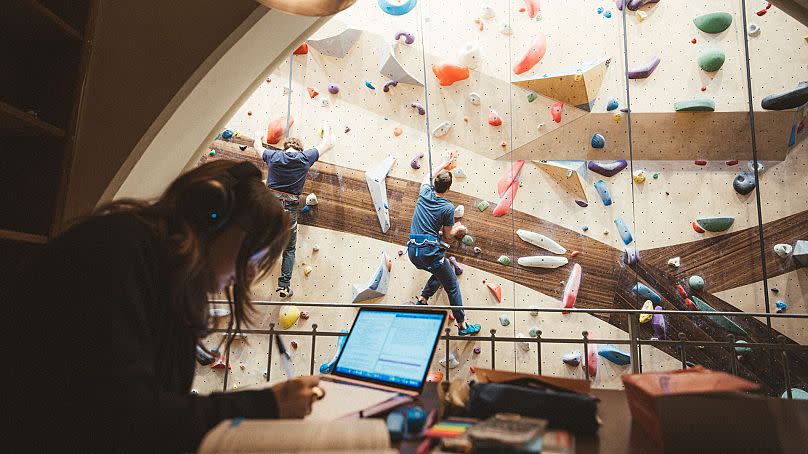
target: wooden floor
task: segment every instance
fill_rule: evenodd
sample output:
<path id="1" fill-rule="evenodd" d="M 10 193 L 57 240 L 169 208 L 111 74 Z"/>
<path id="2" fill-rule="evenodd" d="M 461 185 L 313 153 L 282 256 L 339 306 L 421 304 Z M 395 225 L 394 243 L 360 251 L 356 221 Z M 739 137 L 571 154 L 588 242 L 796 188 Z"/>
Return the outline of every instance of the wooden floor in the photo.
<path id="1" fill-rule="evenodd" d="M 519 239 L 514 232 L 520 228 L 536 231 L 554 239 L 570 251 L 577 250 L 583 252 L 569 261 L 581 264 L 584 271 L 576 307 L 585 308 L 640 308 L 643 302 L 629 290 L 639 280 L 656 289 L 663 296 L 665 309 L 685 309 L 684 302 L 675 289 L 676 284 L 694 273 L 704 277 L 713 292 L 734 288 L 762 280 L 757 228 L 747 229 L 698 241 L 642 251 L 641 262 L 630 267 L 623 264 L 622 251 L 554 223 L 517 211 L 510 215 L 497 218 L 490 214 L 493 207 L 482 213 L 476 207 L 480 200 L 451 190 L 446 197 L 454 203 L 467 206 L 463 221 L 476 241 L 472 247 L 452 239 L 449 253 L 463 263 L 560 299 L 570 267 L 551 269 L 526 268 L 516 264 L 515 257 L 537 255 L 537 248 Z M 416 182 L 390 177 L 386 180 L 392 226 L 386 234 L 381 231 L 363 172 L 319 162 L 310 171 L 305 191 L 316 193 L 320 203 L 317 208 L 300 216 L 299 223 L 373 238 L 402 246 L 406 244 L 419 186 Z M 796 238 L 808 238 L 808 210 L 764 225 L 767 271 L 771 277 L 796 269 L 798 264 L 780 259 L 772 253 L 772 246 L 779 242 L 791 243 Z M 737 365 L 740 373 L 763 384 L 769 391 L 782 391 L 782 364 L 778 355 L 758 354 Z M 675 338 L 681 332 L 690 340 L 727 340 L 727 333 L 709 321 L 669 316 L 669 334 Z M 688 360 L 713 369 L 728 370 L 731 358 L 727 348 L 686 348 Z M 200 163 L 210 159 L 251 160 L 267 171 L 251 146 L 242 151 L 237 144 L 248 145 L 247 141 L 233 142 L 215 141 L 212 147 L 218 152 L 214 158 L 202 156 Z M 739 317 L 736 322 L 750 334 L 746 341 L 764 342 L 781 335 L 761 321 Z M 791 360 L 791 375 L 795 383 L 808 383 L 808 354 Z M 706 292 L 695 293 L 718 310 L 742 312 L 734 306 Z M 621 329 L 628 330 L 626 317 L 605 314 L 598 317 Z M 683 265 L 678 270 L 667 266 L 667 259 L 680 255 Z M 496 261 L 500 255 L 508 255 L 515 262 L 510 266 L 503 266 Z M 680 357 L 679 349 L 672 345 L 661 348 L 672 356 Z M 651 338 L 650 327 L 642 326 L 641 338 Z M 480 255 L 474 255 L 473 246 L 483 249 Z"/>

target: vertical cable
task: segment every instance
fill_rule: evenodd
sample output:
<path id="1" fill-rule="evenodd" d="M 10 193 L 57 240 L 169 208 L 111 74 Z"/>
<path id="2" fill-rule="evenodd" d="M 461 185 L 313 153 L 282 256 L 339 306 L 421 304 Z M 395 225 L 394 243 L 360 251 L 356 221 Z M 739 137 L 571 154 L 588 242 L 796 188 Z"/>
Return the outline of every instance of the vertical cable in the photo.
<path id="1" fill-rule="evenodd" d="M 763 275 L 763 283 L 765 310 L 767 314 L 771 313 L 770 306 L 768 286 L 763 224 L 757 154 L 755 122 L 753 100 L 751 85 L 750 54 L 749 53 L 748 38 L 746 32 L 747 26 L 745 0 L 740 0 L 742 10 L 743 28 L 742 34 L 743 38 L 746 61 L 747 90 L 749 119 L 751 136 L 751 145 L 753 161 L 755 181 L 755 191 L 757 207 L 758 233 L 761 262 L 761 266 Z M 766 320 L 770 342 L 772 338 L 772 330 L 771 317 L 767 315 Z"/>
<path id="2" fill-rule="evenodd" d="M 291 109 L 292 87 L 292 78 L 293 70 L 294 54 L 290 54 L 289 59 L 289 77 L 288 81 L 287 110 L 285 134 L 285 137 L 288 138 L 290 129 Z"/>
<path id="3" fill-rule="evenodd" d="M 515 120 L 515 116 L 513 110 L 513 86 L 512 81 L 513 77 L 512 72 L 512 45 L 513 33 L 508 35 L 507 43 L 508 51 L 508 72 L 509 76 L 508 93 L 509 98 L 508 101 L 510 115 L 509 124 L 509 159 L 510 167 L 512 170 L 514 165 L 513 152 L 513 124 Z M 511 225 L 511 243 L 510 254 L 513 258 L 511 265 L 513 293 L 514 297 L 513 305 L 516 306 L 516 268 L 515 245 L 516 241 L 514 208 L 512 207 L 510 211 Z M 517 344 L 512 344 L 514 371 L 517 371 Z M 508 9 L 508 27 L 512 29 L 511 20 L 512 16 L 510 6 Z M 516 312 L 513 311 L 514 322 L 516 322 Z M 513 184 L 519 184 L 515 177 Z M 515 196 L 512 202 L 515 205 Z M 509 189 L 507 187 L 506 194 Z M 541 15 L 541 12 L 536 13 Z"/>
<path id="4" fill-rule="evenodd" d="M 430 113 L 429 108 L 428 89 L 426 63 L 425 43 L 424 36 L 426 28 L 424 24 L 422 7 L 425 5 L 423 1 L 417 6 L 419 17 L 419 21 L 421 25 L 421 30 L 420 37 L 422 49 L 422 57 L 424 96 L 425 119 L 427 146 L 427 151 L 429 168 L 430 184 L 431 186 L 433 179 L 433 173 L 431 149 L 431 137 L 429 123 Z"/>

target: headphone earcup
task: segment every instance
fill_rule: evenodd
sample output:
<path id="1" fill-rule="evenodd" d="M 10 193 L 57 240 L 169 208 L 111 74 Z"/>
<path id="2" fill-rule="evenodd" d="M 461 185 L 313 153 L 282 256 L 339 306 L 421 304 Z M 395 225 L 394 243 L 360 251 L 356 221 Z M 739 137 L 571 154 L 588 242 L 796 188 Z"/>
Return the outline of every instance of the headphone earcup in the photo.
<path id="1" fill-rule="evenodd" d="M 190 185 L 179 201 L 179 206 L 200 230 L 214 232 L 227 223 L 233 208 L 233 198 L 231 189 L 217 180 L 205 180 Z"/>

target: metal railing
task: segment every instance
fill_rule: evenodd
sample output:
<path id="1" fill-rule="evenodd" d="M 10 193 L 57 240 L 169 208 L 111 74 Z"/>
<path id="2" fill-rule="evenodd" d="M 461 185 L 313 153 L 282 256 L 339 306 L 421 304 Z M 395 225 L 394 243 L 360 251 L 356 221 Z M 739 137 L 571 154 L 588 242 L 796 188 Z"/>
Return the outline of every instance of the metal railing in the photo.
<path id="1" fill-rule="evenodd" d="M 786 397 L 792 398 L 792 384 L 789 353 L 808 353 L 808 345 L 786 343 L 786 339 L 782 335 L 767 342 L 746 342 L 738 345 L 735 334 L 727 334 L 727 341 L 705 340 L 689 340 L 685 334 L 680 332 L 675 339 L 641 339 L 638 335 L 639 314 L 681 315 L 688 317 L 725 316 L 772 319 L 795 319 L 808 320 L 808 314 L 752 312 L 710 312 L 675 310 L 600 309 L 517 307 L 463 306 L 463 311 L 530 312 L 534 315 L 545 313 L 622 314 L 628 318 L 628 339 L 590 338 L 588 331 L 582 331 L 580 338 L 547 338 L 542 336 L 542 331 L 537 329 L 534 337 L 519 337 L 497 336 L 497 329 L 489 329 L 490 336 L 470 336 L 450 335 L 451 329 L 446 327 L 440 339 L 445 344 L 444 361 L 444 380 L 449 381 L 451 372 L 450 361 L 451 341 L 468 341 L 491 342 L 491 368 L 496 370 L 496 342 L 524 342 L 535 345 L 537 358 L 536 373 L 542 374 L 542 344 L 574 344 L 583 346 L 582 360 L 585 378 L 589 380 L 589 350 L 593 344 L 628 345 L 632 372 L 639 373 L 643 372 L 642 346 L 661 347 L 669 346 L 678 352 L 682 370 L 694 365 L 687 360 L 687 347 L 699 348 L 714 347 L 726 349 L 728 354 L 729 370 L 732 374 L 739 375 L 739 360 L 735 348 L 740 346 L 754 350 L 761 349 L 771 355 L 779 354 L 782 364 L 783 379 Z M 310 330 L 277 330 L 274 323 L 270 323 L 269 329 L 241 329 L 242 334 L 268 335 L 267 369 L 264 375 L 266 381 L 270 381 L 271 377 L 273 347 L 276 335 L 291 336 L 311 336 L 309 374 L 315 374 L 316 341 L 318 337 L 346 337 L 348 332 L 318 331 L 318 325 L 313 323 Z M 345 304 L 317 302 L 295 302 L 253 301 L 254 306 L 280 306 L 291 305 L 303 307 L 320 307 L 334 309 L 347 308 L 358 309 L 362 307 L 375 308 L 381 307 L 403 310 L 419 310 L 448 311 L 454 307 L 434 305 L 427 306 L 364 304 Z M 210 304 L 227 304 L 227 300 L 209 300 Z M 210 329 L 210 333 L 226 333 L 225 328 Z M 223 391 L 227 390 L 228 372 L 223 379 Z M 229 357 L 229 350 L 225 354 Z"/>

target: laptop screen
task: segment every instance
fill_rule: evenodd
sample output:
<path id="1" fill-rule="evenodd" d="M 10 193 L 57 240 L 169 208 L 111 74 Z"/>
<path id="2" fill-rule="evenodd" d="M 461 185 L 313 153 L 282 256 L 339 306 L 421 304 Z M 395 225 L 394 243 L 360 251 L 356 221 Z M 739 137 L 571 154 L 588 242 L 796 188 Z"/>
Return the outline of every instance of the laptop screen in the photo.
<path id="1" fill-rule="evenodd" d="M 389 385 L 395 387 L 421 391 L 446 316 L 445 312 L 423 311 L 404 311 L 369 308 L 361 308 L 358 314 L 335 366 L 334 375 Z"/>

